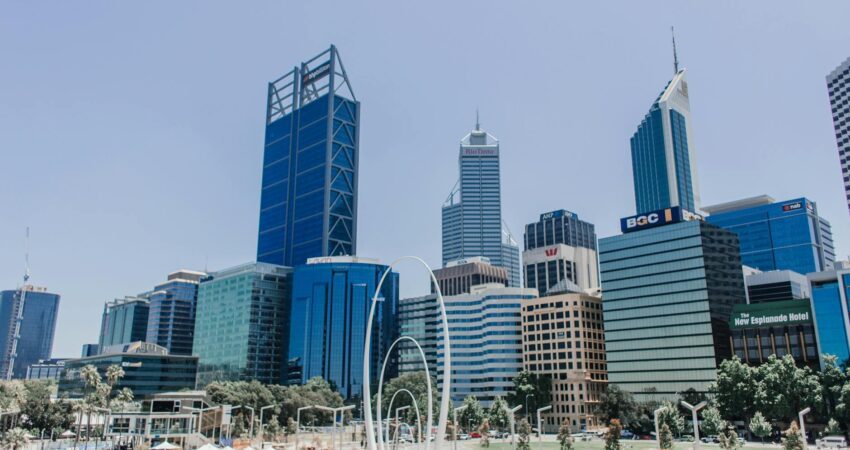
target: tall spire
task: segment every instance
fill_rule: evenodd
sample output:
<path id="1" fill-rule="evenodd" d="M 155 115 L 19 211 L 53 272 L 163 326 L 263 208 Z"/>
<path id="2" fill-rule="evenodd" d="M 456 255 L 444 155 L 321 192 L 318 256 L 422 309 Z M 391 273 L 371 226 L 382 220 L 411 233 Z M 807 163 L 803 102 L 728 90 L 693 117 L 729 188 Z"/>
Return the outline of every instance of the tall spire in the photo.
<path id="1" fill-rule="evenodd" d="M 480 131 L 479 111 L 476 107 L 476 118 L 475 131 Z"/>
<path id="2" fill-rule="evenodd" d="M 23 279 L 25 285 L 26 285 L 30 277 L 29 252 L 29 244 L 30 230 L 28 226 L 26 227 L 25 242 L 25 271 Z"/>
<path id="3" fill-rule="evenodd" d="M 674 28 L 672 25 L 671 27 L 672 43 L 673 47 L 674 65 L 674 74 L 679 72 L 679 65 L 678 61 L 676 44 L 675 37 Z"/>

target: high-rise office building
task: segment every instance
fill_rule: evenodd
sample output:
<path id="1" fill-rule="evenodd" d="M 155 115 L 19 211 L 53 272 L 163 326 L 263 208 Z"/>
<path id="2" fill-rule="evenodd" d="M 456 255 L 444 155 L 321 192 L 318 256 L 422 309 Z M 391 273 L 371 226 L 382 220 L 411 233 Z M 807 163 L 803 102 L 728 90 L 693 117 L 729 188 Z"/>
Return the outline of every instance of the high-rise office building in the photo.
<path id="1" fill-rule="evenodd" d="M 292 272 L 291 268 L 265 263 L 249 263 L 212 273 L 200 281 L 199 287 L 193 346 L 193 355 L 198 356 L 198 385 L 202 387 L 213 381 L 255 380 L 268 384 L 281 384 L 285 373 L 285 347 L 288 334 Z"/>
<path id="2" fill-rule="evenodd" d="M 707 392 L 716 375 L 716 369 L 722 360 L 731 357 L 729 319 L 734 305 L 747 302 L 736 234 L 698 219 L 676 207 L 622 219 L 622 235 L 605 238 L 598 241 L 602 284 L 605 335 L 609 382 L 635 394 L 638 400 L 676 399 L 679 392 L 692 388 L 700 392 Z"/>
<path id="3" fill-rule="evenodd" d="M 206 274 L 202 272 L 193 271 L 184 269 L 168 275 L 167 281 L 155 287 L 153 291 L 147 295 L 150 303 L 150 308 L 145 341 L 159 345 L 168 349 L 170 355 L 192 355 L 192 349 L 197 299 L 197 293 L 199 282 Z"/>
<path id="4" fill-rule="evenodd" d="M 100 335 L 98 347 L 102 352 L 106 347 L 145 340 L 150 309 L 150 301 L 145 297 L 128 297 L 121 299 L 116 299 L 105 304 L 102 316 Z"/>
<path id="5" fill-rule="evenodd" d="M 691 123 L 688 84 L 686 78 L 686 69 L 678 70 L 653 104 L 631 139 L 631 151 L 636 208 L 636 214 L 678 206 L 687 211 L 697 212 L 700 207 L 695 156 Z"/>
<path id="6" fill-rule="evenodd" d="M 439 305 L 436 294 L 430 294 L 425 296 L 406 298 L 402 298 L 399 302 L 397 319 L 400 336 L 408 336 L 416 340 L 416 344 L 408 340 L 403 340 L 398 343 L 398 370 L 400 374 L 423 371 L 426 363 L 431 376 L 435 376 L 437 372 L 437 330 L 441 323 Z M 422 356 L 417 347 L 417 343 L 426 357 L 423 365 Z"/>
<path id="7" fill-rule="evenodd" d="M 444 266 L 449 262 L 471 257 L 482 256 L 488 258 L 494 266 L 506 268 L 510 286 L 519 288 L 521 279 L 519 247 L 502 220 L 499 145 L 498 140 L 484 131 L 476 123 L 476 128 L 461 140 L 458 162 L 459 166 L 459 179 L 442 208 L 442 262 Z"/>
<path id="8" fill-rule="evenodd" d="M 850 362 L 850 308 L 847 303 L 850 299 L 850 265 L 845 262 L 837 263 L 835 269 L 807 274 L 811 284 L 812 294 L 811 302 L 821 358 L 825 354 L 835 355 L 840 363 Z"/>
<path id="9" fill-rule="evenodd" d="M 99 354 L 99 344 L 95 344 L 89 343 L 91 344 L 83 344 L 81 351 L 81 357 L 85 357 L 92 356 Z"/>
<path id="10" fill-rule="evenodd" d="M 486 284 L 472 287 L 471 293 L 444 297 L 451 341 L 452 401 L 459 406 L 468 395 L 473 395 L 487 408 L 497 396 L 504 398 L 513 391 L 513 379 L 522 369 L 522 342 L 521 311 L 523 303 L 537 297 L 537 291 L 533 289 L 517 288 L 507 288 L 500 284 Z M 444 376 L 444 337 L 441 325 L 437 329 L 437 385 L 442 386 Z"/>
<path id="11" fill-rule="evenodd" d="M 327 257 L 308 260 L 307 264 L 295 268 L 289 336 L 289 382 L 304 383 L 316 375 L 334 383 L 344 398 L 350 399 L 362 395 L 364 340 L 368 316 L 377 285 L 388 267 L 370 259 L 355 257 Z M 371 333 L 370 373 L 374 378 L 371 382 L 376 385 L 385 356 L 397 333 L 397 313 L 399 293 L 399 276 L 393 271 L 386 278 L 380 292 Z M 384 379 L 390 379 L 398 374 L 394 358 Z"/>
<path id="12" fill-rule="evenodd" d="M 707 221 L 734 232 L 739 235 L 742 264 L 764 271 L 789 270 L 802 274 L 827 270 L 831 268 L 835 258 L 831 227 L 828 221 L 819 216 L 816 203 L 804 198 L 800 198 L 779 202 L 766 195 L 754 197 L 706 207 L 702 209 L 709 214 Z"/>
<path id="13" fill-rule="evenodd" d="M 443 296 L 459 295 L 465 293 L 469 293 L 472 286 L 491 283 L 499 283 L 508 286 L 508 273 L 504 268 L 491 265 L 489 259 L 484 257 L 473 257 L 454 261 L 450 261 L 442 268 L 433 271 L 441 292 Z M 431 292 L 436 292 L 433 286 Z"/>
<path id="14" fill-rule="evenodd" d="M 564 209 L 541 214 L 539 221 L 526 225 L 525 230 L 523 260 L 525 287 L 536 288 L 542 297 L 552 288 L 559 291 L 598 289 L 599 285 L 596 238 L 594 225 L 579 219 L 577 215 Z"/>
<path id="15" fill-rule="evenodd" d="M 261 202 L 257 256 L 258 262 L 289 266 L 301 265 L 310 257 L 356 254 L 356 243 L 360 105 L 355 97 L 337 49 L 332 47 L 304 63 L 270 84 L 268 90 Z"/>
<path id="16" fill-rule="evenodd" d="M 543 415 L 543 432 L 556 433 L 562 424 L 568 424 L 573 432 L 596 428 L 601 424 L 595 410 L 601 395 L 606 390 L 607 380 L 602 305 L 602 300 L 600 296 L 578 293 L 566 293 L 526 300 L 522 307 L 523 366 L 525 370 L 551 380 L 552 409 Z"/>
<path id="17" fill-rule="evenodd" d="M 66 359 L 54 358 L 55 359 L 40 360 L 36 363 L 29 365 L 27 369 L 26 379 L 31 380 L 47 379 L 58 380 L 63 369 Z"/>
<path id="18" fill-rule="evenodd" d="M 777 271 L 759 272 L 748 274 L 745 273 L 745 283 L 747 287 L 748 298 L 748 302 L 752 304 L 765 303 L 776 301 L 810 299 L 811 297 L 811 290 L 810 283 L 807 277 L 792 271 L 787 270 Z"/>
<path id="19" fill-rule="evenodd" d="M 833 70 L 826 78 L 839 155 L 840 162 L 845 189 L 846 201 L 850 209 L 850 57 Z"/>
<path id="20" fill-rule="evenodd" d="M 26 377 L 28 366 L 51 357 L 60 297 L 59 295 L 47 292 L 46 288 L 25 285 L 19 289 L 0 292 L 0 355 L 0 377 L 4 378 L 22 379 Z"/>

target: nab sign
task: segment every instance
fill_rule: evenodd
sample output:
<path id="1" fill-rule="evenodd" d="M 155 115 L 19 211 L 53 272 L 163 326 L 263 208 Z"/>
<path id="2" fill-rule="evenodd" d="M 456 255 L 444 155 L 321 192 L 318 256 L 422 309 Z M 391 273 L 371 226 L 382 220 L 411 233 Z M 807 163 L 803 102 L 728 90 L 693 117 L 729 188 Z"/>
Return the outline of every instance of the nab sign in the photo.
<path id="1" fill-rule="evenodd" d="M 621 231 L 625 233 L 681 222 L 683 218 L 682 210 L 679 206 L 664 209 L 641 214 L 621 219 Z"/>

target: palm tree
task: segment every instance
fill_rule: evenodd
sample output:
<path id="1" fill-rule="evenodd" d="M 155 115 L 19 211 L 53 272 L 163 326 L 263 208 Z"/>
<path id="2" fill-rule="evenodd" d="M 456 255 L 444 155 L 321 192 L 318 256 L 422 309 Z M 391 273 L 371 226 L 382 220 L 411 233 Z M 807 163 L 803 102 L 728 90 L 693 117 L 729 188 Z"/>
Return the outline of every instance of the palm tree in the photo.
<path id="1" fill-rule="evenodd" d="M 2 438 L 2 442 L 4 447 L 5 448 L 13 450 L 23 449 L 27 445 L 29 440 L 27 434 L 23 429 L 19 428 L 13 428 L 5 433 Z"/>

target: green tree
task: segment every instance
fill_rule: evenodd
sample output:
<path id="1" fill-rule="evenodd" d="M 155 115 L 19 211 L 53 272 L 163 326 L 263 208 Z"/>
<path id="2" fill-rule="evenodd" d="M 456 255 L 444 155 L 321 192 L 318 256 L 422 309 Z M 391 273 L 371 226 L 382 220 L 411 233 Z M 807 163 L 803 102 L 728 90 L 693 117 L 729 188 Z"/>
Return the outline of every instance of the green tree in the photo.
<path id="1" fill-rule="evenodd" d="M 604 392 L 599 396 L 599 401 L 596 406 L 595 414 L 607 423 L 613 419 L 619 419 L 620 423 L 631 426 L 633 421 L 637 419 L 638 415 L 639 406 L 630 392 L 622 390 L 618 385 L 609 384 Z"/>
<path id="2" fill-rule="evenodd" d="M 573 450 L 573 444 L 574 444 L 571 431 L 571 428 L 568 421 L 564 421 L 564 423 L 560 426 L 557 438 L 560 446 L 560 450 Z"/>
<path id="3" fill-rule="evenodd" d="M 748 427 L 751 432 L 762 440 L 762 444 L 764 442 L 764 438 L 770 435 L 772 431 L 772 426 L 769 421 L 765 419 L 765 418 L 761 413 L 757 411 L 749 423 Z"/>
<path id="4" fill-rule="evenodd" d="M 784 450 L 804 450 L 806 446 L 796 421 L 792 421 L 788 429 L 784 431 L 784 436 L 782 439 L 782 446 Z"/>
<path id="5" fill-rule="evenodd" d="M 491 404 L 488 413 L 489 422 L 498 429 L 503 429 L 509 424 L 508 410 L 507 403 L 501 397 L 497 396 Z"/>
<path id="6" fill-rule="evenodd" d="M 839 422 L 834 419 L 829 419 L 829 420 L 825 429 L 824 432 L 827 435 L 838 435 L 842 434 L 841 426 L 840 426 Z"/>
<path id="7" fill-rule="evenodd" d="M 755 402 L 756 388 L 755 372 L 753 368 L 742 362 L 736 355 L 732 359 L 723 360 L 717 372 L 717 379 L 710 390 L 714 392 L 720 414 L 730 420 L 735 419 L 749 419 L 754 411 L 753 406 Z"/>
<path id="8" fill-rule="evenodd" d="M 659 447 L 663 450 L 668 450 L 672 449 L 673 445 L 673 438 L 671 430 L 667 423 L 663 423 L 660 427 L 659 435 L 658 437 Z"/>
<path id="9" fill-rule="evenodd" d="M 297 431 L 297 427 L 295 419 L 291 417 L 288 417 L 287 420 L 286 433 L 289 434 L 293 434 Z"/>
<path id="10" fill-rule="evenodd" d="M 708 406 L 702 413 L 701 427 L 704 434 L 711 436 L 716 435 L 722 431 L 725 427 L 725 423 L 720 414 L 720 411 L 714 406 Z"/>
<path id="11" fill-rule="evenodd" d="M 481 424 L 485 417 L 485 412 L 479 401 L 474 396 L 470 395 L 464 399 L 463 404 L 466 408 L 459 413 L 458 418 L 461 425 L 465 425 L 465 428 L 469 430 L 475 429 L 475 427 Z"/>
<path id="12" fill-rule="evenodd" d="M 425 372 L 419 372 L 405 373 L 385 383 L 383 387 L 382 404 L 383 408 L 389 408 L 389 403 L 394 394 L 401 389 L 406 389 L 412 393 L 416 399 L 416 406 L 418 406 L 422 420 L 426 420 L 428 404 L 427 387 L 427 380 Z M 405 406 L 410 406 L 410 408 L 404 412 L 403 420 L 407 423 L 415 423 L 416 419 L 416 412 L 412 401 L 409 395 L 402 393 L 397 396 L 393 405 L 393 409 Z M 432 407 L 432 413 L 434 417 L 438 417 L 440 402 L 438 398 L 435 398 Z M 436 380 L 432 378 L 431 383 L 436 397 L 439 393 L 437 387 Z M 374 408 L 376 408 L 377 402 L 377 393 L 373 396 L 372 403 Z M 389 411 L 382 411 L 382 416 L 387 417 Z"/>
<path id="13" fill-rule="evenodd" d="M 705 393 L 697 391 L 695 388 L 691 387 L 679 393 L 680 400 L 688 403 L 691 405 L 696 405 L 703 401 L 707 401 L 708 399 Z"/>
<path id="14" fill-rule="evenodd" d="M 0 412 L 4 413 L 18 411 L 26 398 L 26 392 L 22 382 L 17 380 L 0 382 Z"/>
<path id="15" fill-rule="evenodd" d="M 507 403 L 513 405 L 523 405 L 527 418 L 540 407 L 546 406 L 551 403 L 551 379 L 547 377 L 543 376 L 523 370 L 513 378 L 514 386 L 513 392 L 507 396 Z"/>
<path id="16" fill-rule="evenodd" d="M 622 427 L 620 420 L 615 418 L 610 420 L 608 430 L 605 435 L 605 443 L 604 450 L 621 450 L 621 446 L 620 439 L 623 428 Z"/>
<path id="17" fill-rule="evenodd" d="M 799 411 L 806 407 L 810 406 L 817 410 L 822 404 L 822 389 L 818 376 L 808 367 L 798 367 L 790 354 L 780 359 L 771 355 L 766 363 L 759 366 L 756 370 L 758 379 L 755 399 L 756 409 L 775 419 L 793 420 Z"/>
<path id="18" fill-rule="evenodd" d="M 276 438 L 280 432 L 280 426 L 276 415 L 272 415 L 268 421 L 263 428 L 264 439 L 272 441 L 276 439 Z"/>
<path id="19" fill-rule="evenodd" d="M 730 425 L 727 427 L 726 431 L 722 432 L 718 435 L 719 445 L 723 450 L 738 450 L 741 446 L 738 437 L 734 427 Z"/>
<path id="20" fill-rule="evenodd" d="M 680 435 L 684 429 L 684 419 L 677 406 L 670 402 L 665 402 L 662 407 L 662 410 L 659 414 L 659 426 L 662 424 L 666 424 L 669 428 L 670 432 L 675 435 Z"/>
<path id="21" fill-rule="evenodd" d="M 490 431 L 489 419 L 484 418 L 481 424 L 478 429 L 478 431 L 481 436 L 480 441 L 480 445 L 483 447 L 489 447 L 490 445 L 489 439 Z"/>
<path id="22" fill-rule="evenodd" d="M 524 417 L 520 422 L 518 432 L 518 439 L 517 446 L 518 450 L 530 450 L 530 437 L 532 430 L 532 428 L 528 421 Z"/>
<path id="23" fill-rule="evenodd" d="M 2 439 L 3 448 L 6 449 L 15 450 L 24 449 L 27 445 L 29 441 L 25 430 L 21 428 L 13 428 L 3 434 Z"/>
<path id="24" fill-rule="evenodd" d="M 818 374 L 823 392 L 823 410 L 822 412 L 824 416 L 830 416 L 834 414 L 838 405 L 841 396 L 841 392 L 844 385 L 848 380 L 847 375 L 838 364 L 836 355 L 825 354 L 822 356 L 823 364 L 823 369 Z"/>
<path id="25" fill-rule="evenodd" d="M 31 380 L 23 383 L 23 388 L 25 393 L 23 402 L 20 406 L 21 418 L 21 424 L 27 429 L 43 431 L 48 435 L 54 430 L 64 430 L 70 428 L 74 420 L 71 404 L 65 400 L 52 401 L 51 398 L 55 389 L 55 382 L 51 380 Z"/>

